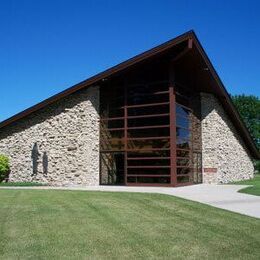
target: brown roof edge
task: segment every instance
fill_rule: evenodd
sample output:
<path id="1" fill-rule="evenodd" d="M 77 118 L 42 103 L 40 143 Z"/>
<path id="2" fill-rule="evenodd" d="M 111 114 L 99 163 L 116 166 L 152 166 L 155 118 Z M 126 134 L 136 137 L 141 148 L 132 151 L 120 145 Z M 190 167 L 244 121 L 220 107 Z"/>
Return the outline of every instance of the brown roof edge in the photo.
<path id="1" fill-rule="evenodd" d="M 87 87 L 96 83 L 103 79 L 108 77 L 125 69 L 142 61 L 155 55 L 159 54 L 168 49 L 188 39 L 192 38 L 210 70 L 213 76 L 217 82 L 221 90 L 234 117 L 240 127 L 245 141 L 254 158 L 260 159 L 260 154 L 255 145 L 250 134 L 249 133 L 237 111 L 234 106 L 229 95 L 219 77 L 193 30 L 191 30 L 183 34 L 160 45 L 142 53 L 131 58 L 125 61 L 81 82 L 37 104 L 9 118 L 5 120 L 0 123 L 0 129 L 18 120 L 23 118 L 32 113 L 44 107 L 53 103 L 58 100 L 63 98 L 83 88 Z"/>
<path id="2" fill-rule="evenodd" d="M 48 105 L 81 89 L 89 86 L 98 82 L 99 81 L 125 69 L 137 63 L 150 57 L 160 53 L 190 38 L 195 33 L 191 30 L 179 36 L 168 41 L 149 50 L 135 56 L 106 70 L 91 77 L 56 94 L 19 113 L 18 113 L 11 117 L 1 122 L 0 123 L 0 129 L 30 114 Z"/>

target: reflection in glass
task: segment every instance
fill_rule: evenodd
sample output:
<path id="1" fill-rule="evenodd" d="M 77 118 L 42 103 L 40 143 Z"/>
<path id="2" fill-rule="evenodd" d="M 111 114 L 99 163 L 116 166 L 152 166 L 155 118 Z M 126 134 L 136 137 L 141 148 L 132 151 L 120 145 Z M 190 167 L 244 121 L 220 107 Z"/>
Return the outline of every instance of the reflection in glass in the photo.
<path id="1" fill-rule="evenodd" d="M 176 104 L 176 114 L 184 117 L 188 117 L 190 112 L 190 110 L 186 108 L 185 108 L 182 106 L 178 104 Z"/>
<path id="2" fill-rule="evenodd" d="M 177 159 L 177 166 L 189 166 L 190 164 L 190 160 L 188 157 L 187 159 L 185 158 L 186 159 L 180 158 L 182 159 Z"/>
<path id="3" fill-rule="evenodd" d="M 191 123 L 189 119 L 190 118 L 186 118 L 181 116 L 176 115 L 176 125 L 180 127 L 186 128 L 187 129 L 191 128 Z"/>
<path id="4" fill-rule="evenodd" d="M 178 139 L 182 139 L 189 140 L 190 138 L 190 131 L 189 129 L 179 128 L 181 127 L 176 127 L 176 135 Z"/>
<path id="5" fill-rule="evenodd" d="M 157 117 L 140 118 L 128 118 L 128 127 L 132 127 L 147 126 L 168 125 L 169 123 L 169 116 L 159 116 L 161 117 L 155 116 Z"/>
<path id="6" fill-rule="evenodd" d="M 190 149 L 189 141 L 180 139 L 177 139 L 176 142 L 177 150 L 178 148 L 183 149 Z"/>
<path id="7" fill-rule="evenodd" d="M 122 184 L 124 181 L 124 154 L 122 153 L 102 153 L 100 154 L 101 166 L 101 184 L 105 185 L 106 184 Z"/>
<path id="8" fill-rule="evenodd" d="M 149 151 L 149 148 L 169 148 L 170 146 L 170 142 L 169 138 L 165 138 L 165 139 L 145 140 L 134 140 L 128 139 L 128 149 L 148 149 Z"/>
<path id="9" fill-rule="evenodd" d="M 127 180 L 129 183 L 156 183 L 169 184 L 170 182 L 170 177 L 128 177 Z"/>
<path id="10" fill-rule="evenodd" d="M 177 176 L 177 182 L 180 183 L 185 183 L 190 181 L 190 177 L 188 176 Z"/>
<path id="11" fill-rule="evenodd" d="M 190 155 L 189 151 L 181 150 L 177 150 L 176 153 L 177 157 L 189 157 Z"/>
<path id="12" fill-rule="evenodd" d="M 190 173 L 191 171 L 191 169 L 190 168 L 182 167 L 177 167 L 177 175 L 185 175 Z"/>

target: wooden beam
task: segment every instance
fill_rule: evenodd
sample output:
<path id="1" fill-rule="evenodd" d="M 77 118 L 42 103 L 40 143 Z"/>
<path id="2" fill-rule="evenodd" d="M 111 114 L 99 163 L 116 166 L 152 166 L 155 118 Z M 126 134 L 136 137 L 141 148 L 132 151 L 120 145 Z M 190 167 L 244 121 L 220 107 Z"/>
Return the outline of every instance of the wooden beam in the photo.
<path id="1" fill-rule="evenodd" d="M 193 41 L 191 37 L 188 41 L 188 49 L 192 49 L 193 45 Z"/>
<path id="2" fill-rule="evenodd" d="M 188 48 L 186 48 L 171 60 L 172 63 L 173 61 L 173 63 L 180 59 L 181 58 L 191 50 L 191 49 L 187 47 Z"/>

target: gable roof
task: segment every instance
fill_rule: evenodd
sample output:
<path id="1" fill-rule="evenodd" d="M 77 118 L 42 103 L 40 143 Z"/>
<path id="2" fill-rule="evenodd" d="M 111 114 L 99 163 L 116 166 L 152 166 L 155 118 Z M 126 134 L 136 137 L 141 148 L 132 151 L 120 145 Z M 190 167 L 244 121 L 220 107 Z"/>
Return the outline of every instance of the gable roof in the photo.
<path id="1" fill-rule="evenodd" d="M 192 39 L 193 44 L 194 44 L 202 57 L 216 83 L 217 83 L 220 100 L 222 104 L 225 109 L 229 114 L 238 131 L 242 137 L 245 143 L 251 154 L 255 158 L 260 159 L 260 154 L 251 136 L 243 122 L 239 114 L 235 108 L 230 97 L 218 75 L 202 46 L 199 41 L 195 33 L 191 30 L 179 36 L 160 45 L 140 54 L 106 70 L 79 83 L 31 107 L 5 120 L 0 123 L 0 129 L 27 116 L 28 115 L 53 103 L 58 100 L 63 98 L 79 90 L 90 86 L 97 83 L 102 80 L 110 76 L 120 72 L 149 58 L 156 56 L 185 41 Z"/>

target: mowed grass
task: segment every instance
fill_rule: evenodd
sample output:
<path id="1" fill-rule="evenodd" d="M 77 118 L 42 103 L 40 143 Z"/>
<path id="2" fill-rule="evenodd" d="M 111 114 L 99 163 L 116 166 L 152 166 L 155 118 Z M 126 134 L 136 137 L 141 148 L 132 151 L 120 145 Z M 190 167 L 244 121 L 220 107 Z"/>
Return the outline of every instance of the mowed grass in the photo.
<path id="1" fill-rule="evenodd" d="M 260 174 L 256 174 L 254 178 L 250 180 L 241 181 L 234 183 L 236 184 L 251 185 L 253 186 L 249 187 L 239 190 L 239 192 L 244 193 L 260 196 Z"/>
<path id="2" fill-rule="evenodd" d="M 2 182 L 1 181 L 0 186 L 13 187 L 18 187 L 33 186 L 46 186 L 46 184 L 39 183 L 35 182 Z"/>
<path id="3" fill-rule="evenodd" d="M 205 205 L 165 195 L 155 194 L 127 193 L 35 190 L 0 190 L 1 203 L 0 210 L 0 259 L 141 259 L 260 259 L 260 220 L 218 209 Z"/>

